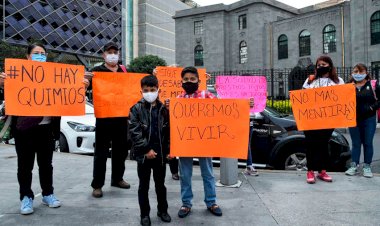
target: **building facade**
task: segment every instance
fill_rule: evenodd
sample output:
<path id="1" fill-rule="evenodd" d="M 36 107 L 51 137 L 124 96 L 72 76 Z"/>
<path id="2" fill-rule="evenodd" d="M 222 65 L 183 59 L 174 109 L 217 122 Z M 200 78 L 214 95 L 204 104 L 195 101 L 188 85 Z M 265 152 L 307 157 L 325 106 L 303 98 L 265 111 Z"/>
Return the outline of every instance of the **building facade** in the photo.
<path id="1" fill-rule="evenodd" d="M 49 50 L 61 53 L 60 57 L 76 58 L 81 63 L 87 65 L 98 61 L 104 44 L 111 41 L 121 44 L 121 0 L 113 0 L 87 1 L 83 0 L 73 1 L 54 0 L 50 1 L 40 0 L 41 1 L 25 0 L 21 1 L 15 0 L 4 0 L 2 6 L 2 18 L 0 32 L 2 40 L 10 44 L 25 45 L 33 41 L 42 41 Z"/>
<path id="2" fill-rule="evenodd" d="M 176 63 L 182 65 L 192 65 L 205 67 L 210 71 L 226 71 L 279 68 L 292 68 L 298 65 L 304 67 L 315 62 L 320 55 L 329 55 L 338 67 L 350 67 L 359 62 L 374 66 L 380 65 L 380 0 L 353 0 L 349 1 L 337 0 L 332 0 L 319 4 L 301 9 L 296 9 L 273 0 L 242 0 L 230 5 L 221 4 L 185 10 L 176 13 L 175 17 L 176 23 Z"/>
<path id="3" fill-rule="evenodd" d="M 156 55 L 164 59 L 169 65 L 175 63 L 175 22 L 173 18 L 176 11 L 190 8 L 191 7 L 178 0 L 139 0 L 138 9 L 138 37 L 137 50 L 138 56 L 149 55 Z"/>
<path id="4" fill-rule="evenodd" d="M 117 43 L 121 48 L 122 60 L 124 64 L 128 64 L 132 58 L 149 54 L 157 55 L 166 60 L 169 65 L 175 63 L 175 31 L 173 15 L 175 11 L 190 8 L 188 5 L 178 0 L 79 0 L 73 1 L 51 0 L 4 0 L 0 6 L 1 19 L 0 24 L 0 38 L 9 44 L 25 46 L 34 41 L 42 41 L 50 52 L 54 52 L 58 54 L 55 61 L 60 62 L 78 63 L 90 67 L 102 61 L 101 55 L 103 46 L 110 41 Z"/>

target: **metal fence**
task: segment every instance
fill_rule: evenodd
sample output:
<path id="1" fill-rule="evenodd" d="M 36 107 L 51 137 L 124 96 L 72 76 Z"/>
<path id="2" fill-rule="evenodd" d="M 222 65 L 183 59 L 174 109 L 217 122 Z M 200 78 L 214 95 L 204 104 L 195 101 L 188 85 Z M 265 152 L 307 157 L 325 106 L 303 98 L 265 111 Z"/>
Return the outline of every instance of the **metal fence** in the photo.
<path id="1" fill-rule="evenodd" d="M 291 107 L 289 99 L 289 91 L 302 89 L 303 84 L 311 72 L 306 69 L 296 67 L 292 69 L 258 69 L 254 70 L 232 71 L 224 71 L 210 72 L 211 77 L 208 81 L 208 85 L 214 85 L 217 76 L 226 75 L 251 76 L 265 76 L 267 79 L 268 97 L 267 106 L 274 108 L 280 112 L 285 113 L 291 113 Z M 337 69 L 336 67 L 338 76 L 342 78 L 345 82 L 349 82 L 352 72 L 353 67 L 341 67 Z M 380 68 L 370 68 L 368 69 L 373 79 L 379 80 L 380 74 Z"/>

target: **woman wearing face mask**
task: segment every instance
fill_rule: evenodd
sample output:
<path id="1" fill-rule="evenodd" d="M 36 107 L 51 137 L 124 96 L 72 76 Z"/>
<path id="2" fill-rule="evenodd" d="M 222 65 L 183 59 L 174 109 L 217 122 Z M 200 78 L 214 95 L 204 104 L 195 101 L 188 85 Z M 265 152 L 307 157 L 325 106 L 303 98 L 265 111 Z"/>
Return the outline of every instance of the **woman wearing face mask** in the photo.
<path id="1" fill-rule="evenodd" d="M 357 126 L 349 129 L 352 142 L 352 161 L 351 166 L 345 173 L 350 176 L 358 175 L 358 170 L 361 152 L 361 147 L 363 144 L 364 152 L 363 176 L 369 178 L 373 177 L 371 169 L 371 164 L 373 156 L 373 141 L 376 130 L 376 111 L 380 108 L 380 103 L 378 99 L 380 96 L 380 89 L 377 84 L 372 84 L 370 75 L 368 73 L 367 67 L 363 64 L 357 64 L 354 68 L 350 82 L 354 83 L 356 87 L 357 113 Z"/>
<path id="2" fill-rule="evenodd" d="M 308 170 L 307 175 L 307 183 L 312 184 L 316 182 L 315 177 L 314 171 L 318 171 L 318 178 L 324 181 L 328 182 L 332 182 L 332 179 L 326 172 L 327 165 L 329 157 L 328 150 L 328 143 L 332 134 L 334 129 L 325 129 L 321 130 L 314 130 L 304 131 L 306 143 L 306 148 L 307 166 Z M 303 86 L 304 89 L 316 88 L 344 84 L 344 80 L 337 76 L 336 70 L 330 57 L 326 56 L 322 56 L 317 59 L 316 65 L 316 71 L 315 75 L 310 75 L 308 79 L 305 82 Z"/>
<path id="3" fill-rule="evenodd" d="M 25 215 L 33 213 L 33 203 L 34 195 L 31 188 L 32 180 L 32 173 L 35 157 L 37 154 L 37 161 L 39 168 L 39 173 L 40 183 L 42 190 L 42 203 L 52 208 L 56 208 L 61 206 L 60 202 L 55 196 L 53 192 L 53 174 L 52 159 L 55 146 L 55 140 L 58 140 L 60 135 L 60 117 L 13 117 L 12 130 L 15 140 L 15 146 L 18 159 L 18 171 L 17 175 L 20 188 L 20 194 L 21 206 L 20 210 L 21 214 Z M 47 56 L 46 50 L 44 46 L 40 44 L 32 44 L 27 49 L 27 59 L 33 61 L 46 62 Z M 0 87 L 4 84 L 6 77 L 6 73 L 1 73 L 0 80 Z M 88 85 L 88 79 L 83 81 L 86 88 Z"/>

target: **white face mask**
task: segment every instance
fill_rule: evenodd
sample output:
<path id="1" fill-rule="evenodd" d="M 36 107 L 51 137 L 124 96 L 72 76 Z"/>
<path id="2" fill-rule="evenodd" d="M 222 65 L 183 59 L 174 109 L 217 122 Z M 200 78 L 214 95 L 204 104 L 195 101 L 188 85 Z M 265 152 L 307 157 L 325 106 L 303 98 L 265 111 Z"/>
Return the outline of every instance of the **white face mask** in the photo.
<path id="1" fill-rule="evenodd" d="M 113 64 L 117 64 L 119 60 L 119 55 L 117 54 L 107 54 L 106 57 L 105 61 L 108 63 Z"/>
<path id="2" fill-rule="evenodd" d="M 149 92 L 143 93 L 143 97 L 147 102 L 152 103 L 155 101 L 156 101 L 156 100 L 158 96 L 158 91 L 154 92 Z"/>

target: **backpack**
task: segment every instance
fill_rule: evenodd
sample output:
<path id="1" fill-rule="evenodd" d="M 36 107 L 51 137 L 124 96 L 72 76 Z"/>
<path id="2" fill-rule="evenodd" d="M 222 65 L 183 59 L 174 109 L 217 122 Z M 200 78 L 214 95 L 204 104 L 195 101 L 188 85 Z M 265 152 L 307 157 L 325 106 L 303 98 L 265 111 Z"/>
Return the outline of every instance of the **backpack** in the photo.
<path id="1" fill-rule="evenodd" d="M 119 66 L 125 74 L 126 72 L 127 74 L 127 70 L 125 66 L 123 65 L 119 65 Z"/>

